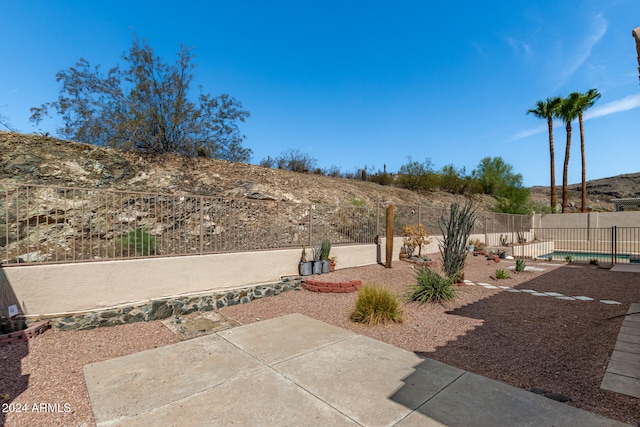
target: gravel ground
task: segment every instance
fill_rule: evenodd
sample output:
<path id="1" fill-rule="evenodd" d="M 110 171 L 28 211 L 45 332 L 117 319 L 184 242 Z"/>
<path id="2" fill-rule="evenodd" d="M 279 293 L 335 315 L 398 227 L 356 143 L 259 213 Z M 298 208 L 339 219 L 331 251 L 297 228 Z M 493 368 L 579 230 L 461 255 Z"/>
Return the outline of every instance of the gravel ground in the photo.
<path id="1" fill-rule="evenodd" d="M 623 319 L 606 319 L 625 313 L 632 302 L 640 302 L 639 274 L 619 273 L 589 265 L 557 265 L 528 262 L 527 266 L 544 268 L 544 271 L 513 272 L 514 261 L 488 262 L 482 257 L 468 257 L 465 271 L 466 279 L 495 285 L 595 298 L 593 301 L 570 301 L 468 285 L 460 286 L 456 302 L 447 305 L 403 303 L 403 322 L 372 327 L 353 323 L 348 319 L 358 294 L 330 294 L 294 291 L 220 310 L 221 314 L 245 324 L 293 313 L 300 313 L 467 370 L 525 389 L 536 387 L 570 397 L 570 405 L 635 425 L 640 419 L 640 400 L 599 389 Z M 0 413 L 0 425 L 15 426 L 95 426 L 82 371 L 84 365 L 176 342 L 178 338 L 159 321 L 86 331 L 65 332 L 53 329 L 27 343 L 0 347 L 0 359 L 3 374 L 0 378 L 0 400 L 12 405 L 12 413 Z M 341 270 L 320 277 L 328 281 L 359 279 L 364 283 L 384 286 L 403 298 L 416 273 L 410 263 L 396 261 L 392 270 L 378 265 Z M 503 280 L 494 279 L 496 268 L 506 269 L 512 278 Z M 42 403 L 52 403 L 45 413 L 33 411 Z M 598 301 L 603 299 L 619 301 L 621 305 L 608 305 Z M 30 412 L 16 412 L 18 405 Z"/>

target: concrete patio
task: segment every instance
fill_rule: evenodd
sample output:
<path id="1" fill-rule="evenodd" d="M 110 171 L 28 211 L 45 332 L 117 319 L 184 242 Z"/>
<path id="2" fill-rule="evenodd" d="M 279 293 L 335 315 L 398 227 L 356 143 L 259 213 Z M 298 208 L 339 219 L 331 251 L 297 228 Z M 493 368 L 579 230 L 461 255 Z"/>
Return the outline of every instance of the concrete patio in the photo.
<path id="1" fill-rule="evenodd" d="M 299 314 L 285 316 L 229 329 L 167 346 L 85 366 L 84 373 L 97 426 L 217 426 L 221 425 L 260 426 L 485 426 L 621 426 L 625 424 L 583 411 L 518 388 L 467 372 Z"/>

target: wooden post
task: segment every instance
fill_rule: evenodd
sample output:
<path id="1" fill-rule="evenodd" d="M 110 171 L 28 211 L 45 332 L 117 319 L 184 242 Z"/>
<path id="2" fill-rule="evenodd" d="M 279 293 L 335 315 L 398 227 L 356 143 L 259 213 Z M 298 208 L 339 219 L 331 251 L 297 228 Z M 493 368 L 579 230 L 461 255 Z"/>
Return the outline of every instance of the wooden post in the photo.
<path id="1" fill-rule="evenodd" d="M 392 268 L 393 245 L 394 229 L 394 207 L 395 206 L 391 205 L 387 208 L 386 215 L 386 262 L 385 264 L 386 268 Z"/>

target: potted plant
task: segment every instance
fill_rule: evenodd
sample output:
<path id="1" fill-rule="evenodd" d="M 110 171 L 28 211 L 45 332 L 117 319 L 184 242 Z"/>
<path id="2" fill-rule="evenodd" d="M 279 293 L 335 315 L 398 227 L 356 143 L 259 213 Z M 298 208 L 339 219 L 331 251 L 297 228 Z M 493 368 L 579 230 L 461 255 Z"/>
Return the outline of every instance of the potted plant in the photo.
<path id="1" fill-rule="evenodd" d="M 336 256 L 333 256 L 329 258 L 330 264 L 330 272 L 334 272 L 335 270 L 335 269 L 337 258 Z"/>
<path id="2" fill-rule="evenodd" d="M 401 259 L 407 259 L 409 255 L 408 256 L 407 246 L 404 244 L 403 244 L 400 250 L 399 257 Z"/>
<path id="3" fill-rule="evenodd" d="M 321 258 L 322 254 L 322 250 L 321 246 L 316 247 L 312 248 L 313 256 L 313 268 L 312 270 L 313 274 L 322 274 L 322 262 Z"/>
<path id="4" fill-rule="evenodd" d="M 321 247 L 321 251 L 322 273 L 325 274 L 330 272 L 330 265 L 329 256 L 331 247 L 331 243 L 328 239 L 324 239 L 322 242 Z"/>
<path id="5" fill-rule="evenodd" d="M 313 270 L 313 263 L 309 261 L 308 261 L 307 257 L 306 248 L 303 244 L 303 247 L 300 261 L 299 266 L 299 274 L 302 276 L 307 276 L 312 274 Z"/>
<path id="6" fill-rule="evenodd" d="M 526 243 L 527 240 L 525 236 L 524 232 L 520 231 L 517 231 L 517 239 L 519 244 L 523 244 Z"/>

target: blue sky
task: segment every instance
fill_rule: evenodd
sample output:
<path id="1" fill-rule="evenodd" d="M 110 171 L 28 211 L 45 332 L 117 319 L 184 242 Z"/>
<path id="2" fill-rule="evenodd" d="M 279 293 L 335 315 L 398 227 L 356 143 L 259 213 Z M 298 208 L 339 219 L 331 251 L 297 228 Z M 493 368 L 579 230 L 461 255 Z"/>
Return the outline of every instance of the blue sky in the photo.
<path id="1" fill-rule="evenodd" d="M 597 88 L 603 96 L 586 115 L 587 180 L 640 171 L 640 88 L 632 29 L 640 25 L 639 0 L 533 1 L 487 2 L 363 1 L 188 1 L 11 1 L 1 0 L 0 111 L 18 131 L 29 133 L 38 131 L 29 121 L 29 108 L 56 99 L 60 88 L 54 75 L 82 58 L 107 68 L 120 62 L 120 55 L 131 47 L 132 31 L 146 40 L 165 61 L 172 63 L 181 43 L 194 48 L 196 59 L 194 95 L 198 84 L 211 94 L 227 93 L 239 100 L 252 116 L 240 127 L 256 162 L 295 148 L 317 159 L 320 167 L 339 166 L 344 172 L 365 166 L 396 172 L 409 156 L 421 162 L 429 157 L 437 169 L 449 164 L 472 171 L 484 156 L 500 156 L 523 175 L 525 186 L 549 185 L 549 149 L 545 122 L 525 113 L 541 98 Z M 569 183 L 579 183 L 581 174 L 578 127 L 576 122 L 569 168 Z M 557 122 L 555 127 L 557 183 L 561 183 L 565 141 L 564 124 Z M 44 121 L 39 129 L 55 134 L 56 120 Z"/>

